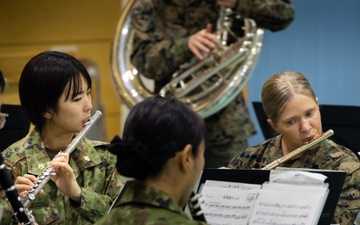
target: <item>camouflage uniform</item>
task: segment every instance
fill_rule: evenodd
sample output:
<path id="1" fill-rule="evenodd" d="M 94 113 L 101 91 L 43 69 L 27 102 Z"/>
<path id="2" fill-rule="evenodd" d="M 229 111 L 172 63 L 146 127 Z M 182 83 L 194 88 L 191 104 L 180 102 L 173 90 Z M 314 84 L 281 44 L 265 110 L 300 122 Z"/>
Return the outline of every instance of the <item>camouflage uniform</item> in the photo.
<path id="1" fill-rule="evenodd" d="M 44 192 L 41 196 L 37 196 L 30 206 L 37 223 L 40 225 L 46 224 L 59 225 L 79 225 L 92 224 L 97 220 L 107 213 L 112 203 L 125 183 L 122 176 L 119 175 L 115 167 L 116 157 L 106 150 L 107 142 L 91 141 L 85 138 L 80 141 L 76 149 L 71 153 L 69 164 L 74 171 L 77 181 L 82 188 L 81 203 L 77 204 L 59 191 L 54 182 L 50 180 L 43 188 Z M 40 175 L 47 162 L 51 161 L 43 144 L 39 132 L 35 128 L 24 138 L 12 145 L 3 152 L 6 168 L 16 177 L 20 175 L 29 174 L 36 176 Z M 1 224 L 11 224 L 10 219 L 10 214 L 4 191 L 2 190 L 0 194 L 1 201 L 0 206 L 5 211 L 2 219 Z"/>
<path id="2" fill-rule="evenodd" d="M 350 150 L 327 139 L 321 142 L 305 152 L 299 159 L 291 159 L 281 165 L 282 167 L 299 168 L 324 169 L 327 170 L 341 170 L 347 172 L 347 174 L 333 219 L 333 223 L 343 225 L 352 224 L 360 210 L 360 162 L 356 155 Z M 279 135 L 256 146 L 249 148 L 233 159 L 228 166 L 233 169 L 243 169 L 262 168 L 266 165 L 284 156 L 281 149 L 281 140 L 282 136 Z"/>
<path id="3" fill-rule="evenodd" d="M 124 194 L 115 208 L 113 208 L 109 214 L 97 222 L 95 225 L 121 224 L 122 225 L 193 225 L 206 225 L 206 223 L 200 221 L 192 220 L 187 216 L 179 205 L 172 201 L 172 199 L 163 191 L 137 183 L 137 184 L 131 186 L 124 191 Z"/>
<path id="4" fill-rule="evenodd" d="M 216 28 L 216 24 L 220 9 L 215 0 L 139 0 L 132 14 L 132 25 L 135 31 L 134 36 L 134 40 L 133 51 L 131 55 L 131 61 L 142 74 L 151 79 L 155 80 L 155 93 L 157 93 L 164 85 L 170 81 L 173 73 L 179 69 L 180 65 L 190 61 L 194 56 L 190 51 L 187 46 L 189 36 L 205 28 L 207 23 L 211 23 L 213 28 Z M 247 148 L 247 139 L 256 133 L 255 128 L 249 114 L 243 94 L 241 94 L 225 108 L 214 115 L 207 118 L 205 121 L 208 128 L 208 144 L 205 155 L 206 159 L 206 167 L 214 167 L 225 166 L 230 160 L 234 156 L 242 149 Z M 294 9 L 288 0 L 242 0 L 237 3 L 235 10 L 245 17 L 253 18 L 257 23 L 259 27 L 265 28 L 275 31 L 283 29 L 288 26 L 293 19 L 294 15 Z"/>

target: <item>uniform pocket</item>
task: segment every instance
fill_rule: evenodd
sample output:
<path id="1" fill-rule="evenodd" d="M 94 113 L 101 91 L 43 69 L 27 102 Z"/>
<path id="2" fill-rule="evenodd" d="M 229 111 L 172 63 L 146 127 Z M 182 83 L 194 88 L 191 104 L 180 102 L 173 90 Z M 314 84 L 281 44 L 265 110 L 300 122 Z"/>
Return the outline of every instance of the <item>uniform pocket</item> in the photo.
<path id="1" fill-rule="evenodd" d="M 54 208 L 53 202 L 50 201 L 49 195 L 45 195 L 37 196 L 36 198 L 30 206 L 29 210 L 32 210 L 34 216 L 37 223 L 40 224 L 50 224 L 59 219 L 59 214 L 55 207 Z"/>

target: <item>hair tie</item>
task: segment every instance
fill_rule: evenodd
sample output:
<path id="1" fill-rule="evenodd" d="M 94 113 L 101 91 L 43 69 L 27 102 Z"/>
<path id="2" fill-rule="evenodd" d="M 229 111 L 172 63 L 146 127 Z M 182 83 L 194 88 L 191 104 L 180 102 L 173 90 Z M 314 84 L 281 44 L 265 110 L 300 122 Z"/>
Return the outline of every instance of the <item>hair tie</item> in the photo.
<path id="1" fill-rule="evenodd" d="M 126 140 L 122 139 L 118 136 L 115 136 L 113 140 L 111 141 L 109 147 L 108 145 L 108 150 L 114 154 L 118 155 L 119 156 L 141 156 L 145 158 L 145 159 L 149 157 L 150 155 L 149 147 L 142 143 L 137 139 L 131 136 L 126 139 Z"/>

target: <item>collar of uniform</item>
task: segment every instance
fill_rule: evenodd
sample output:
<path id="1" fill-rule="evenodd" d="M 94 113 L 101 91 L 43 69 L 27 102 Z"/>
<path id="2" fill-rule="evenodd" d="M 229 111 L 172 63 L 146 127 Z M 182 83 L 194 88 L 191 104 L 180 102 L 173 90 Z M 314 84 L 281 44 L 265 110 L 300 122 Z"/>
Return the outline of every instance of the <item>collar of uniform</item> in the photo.
<path id="1" fill-rule="evenodd" d="M 285 156 L 284 155 L 282 149 L 281 142 L 283 137 L 281 133 L 273 138 L 269 139 L 270 146 L 272 146 L 273 147 L 269 149 L 273 151 L 273 152 L 269 153 L 271 152 L 267 153 L 277 158 Z"/>
<path id="2" fill-rule="evenodd" d="M 33 128 L 23 140 L 22 146 L 24 150 L 24 154 L 26 158 L 27 163 L 27 169 L 29 174 L 38 175 L 42 173 L 43 169 L 48 165 L 45 164 L 51 160 L 48 155 L 46 151 L 45 147 L 41 139 L 40 132 L 36 129 L 38 128 Z"/>
<path id="3" fill-rule="evenodd" d="M 154 207 L 158 207 L 173 211 L 186 216 L 186 215 L 179 205 L 174 202 L 173 201 L 168 194 L 161 190 L 150 187 L 142 184 L 138 182 L 136 182 L 126 189 L 124 194 L 121 198 L 117 206 L 121 207 L 123 205 L 140 204 L 149 205 Z"/>

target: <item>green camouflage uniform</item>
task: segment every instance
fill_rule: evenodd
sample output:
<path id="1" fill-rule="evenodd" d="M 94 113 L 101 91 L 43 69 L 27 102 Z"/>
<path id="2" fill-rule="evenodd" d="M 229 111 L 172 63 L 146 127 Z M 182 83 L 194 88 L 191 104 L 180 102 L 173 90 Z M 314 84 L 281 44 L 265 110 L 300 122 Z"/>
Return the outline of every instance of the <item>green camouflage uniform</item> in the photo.
<path id="1" fill-rule="evenodd" d="M 324 169 L 327 170 L 339 170 L 347 172 L 347 174 L 333 219 L 333 223 L 343 225 L 352 224 L 360 210 L 360 163 L 356 155 L 351 150 L 339 145 L 328 139 L 326 139 L 305 152 L 299 159 L 291 159 L 281 165 L 282 167 L 299 168 Z M 235 169 L 251 169 L 262 168 L 279 158 L 284 157 L 281 148 L 281 140 L 282 136 L 279 135 L 255 146 L 247 149 L 234 158 L 229 164 L 228 167 Z"/>
<path id="2" fill-rule="evenodd" d="M 78 184 L 82 187 L 81 203 L 77 204 L 59 191 L 54 182 L 50 180 L 43 188 L 44 193 L 33 201 L 30 207 L 36 220 L 39 225 L 47 224 L 58 225 L 79 225 L 92 224 L 97 220 L 107 213 L 112 203 L 125 183 L 123 177 L 119 175 L 115 167 L 116 157 L 106 150 L 107 142 L 92 141 L 83 138 L 75 149 L 70 155 L 70 160 L 69 164 L 74 171 Z M 5 164 L 14 177 L 25 174 L 40 175 L 47 162 L 51 161 L 41 140 L 39 132 L 35 128 L 24 138 L 12 145 L 3 152 Z M 1 201 L 0 206 L 5 212 L 0 224 L 11 224 L 10 219 L 10 214 L 4 190 L 0 194 Z"/>
<path id="3" fill-rule="evenodd" d="M 216 24 L 220 9 L 215 0 L 138 0 L 137 5 L 132 13 L 132 27 L 135 29 L 133 51 L 131 55 L 131 61 L 142 74 L 151 79 L 155 80 L 155 92 L 157 93 L 164 85 L 170 81 L 173 73 L 179 69 L 180 65 L 190 61 L 194 56 L 190 51 L 187 46 L 189 36 L 205 28 L 207 23 L 211 23 L 213 28 L 216 28 Z M 208 144 L 205 155 L 206 159 L 206 167 L 214 167 L 225 166 L 230 160 L 234 156 L 242 149 L 247 148 L 247 139 L 256 133 L 254 125 L 249 114 L 243 94 L 241 94 L 225 108 L 217 113 L 205 119 L 208 131 Z M 249 17 L 254 19 L 260 27 L 275 31 L 283 29 L 288 26 L 294 17 L 294 9 L 288 0 L 240 0 L 234 10 L 238 12 L 244 17 Z"/>
<path id="4" fill-rule="evenodd" d="M 96 225 L 169 225 L 206 225 L 206 223 L 199 221 L 191 220 L 177 203 L 173 202 L 169 195 L 162 191 L 154 188 L 137 183 L 124 190 L 124 193 L 116 207 L 112 209 L 110 213 L 95 224 Z"/>

